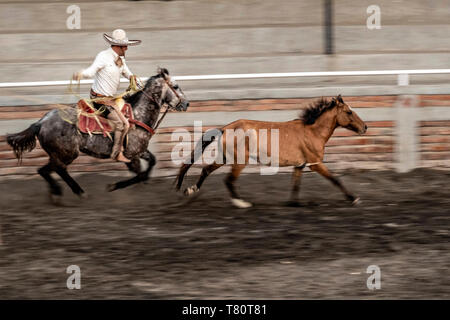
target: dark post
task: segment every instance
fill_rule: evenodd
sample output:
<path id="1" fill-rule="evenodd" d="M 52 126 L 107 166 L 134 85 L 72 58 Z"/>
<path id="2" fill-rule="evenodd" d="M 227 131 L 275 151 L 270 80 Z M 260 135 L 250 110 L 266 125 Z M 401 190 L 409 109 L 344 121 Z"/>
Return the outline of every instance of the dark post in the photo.
<path id="1" fill-rule="evenodd" d="M 333 32 L 333 5 L 332 0 L 324 0 L 325 24 L 325 54 L 332 54 L 334 53 Z"/>

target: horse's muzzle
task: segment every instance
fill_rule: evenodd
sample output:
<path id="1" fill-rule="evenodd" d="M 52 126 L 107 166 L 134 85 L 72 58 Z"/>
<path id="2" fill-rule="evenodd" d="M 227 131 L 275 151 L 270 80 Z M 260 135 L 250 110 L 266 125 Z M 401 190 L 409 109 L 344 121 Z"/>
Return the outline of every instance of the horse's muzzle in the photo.
<path id="1" fill-rule="evenodd" d="M 361 133 L 361 134 L 365 134 L 367 132 L 368 126 L 366 125 L 364 125 L 364 127 Z"/>
<path id="2" fill-rule="evenodd" d="M 368 128 L 367 125 L 364 124 L 364 126 L 360 127 L 353 125 L 346 126 L 345 128 L 350 130 L 360 135 L 365 134 Z"/>
<path id="3" fill-rule="evenodd" d="M 182 101 L 177 105 L 176 110 L 179 111 L 186 111 L 189 106 L 189 101 Z"/>

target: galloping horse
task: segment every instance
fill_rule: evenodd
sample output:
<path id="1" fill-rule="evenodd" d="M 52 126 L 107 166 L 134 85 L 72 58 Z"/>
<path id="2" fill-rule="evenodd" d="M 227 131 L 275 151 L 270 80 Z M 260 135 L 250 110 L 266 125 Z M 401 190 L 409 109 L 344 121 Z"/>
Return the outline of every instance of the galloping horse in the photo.
<path id="1" fill-rule="evenodd" d="M 279 130 L 278 148 L 279 152 L 279 166 L 294 166 L 293 179 L 293 185 L 289 204 L 295 206 L 299 205 L 298 198 L 302 170 L 308 165 L 311 170 L 319 173 L 341 189 L 347 199 L 354 204 L 359 200 L 343 186 L 337 178 L 332 175 L 323 163 L 325 145 L 337 127 L 343 127 L 363 135 L 367 131 L 367 126 L 359 117 L 343 100 L 340 95 L 330 100 L 319 99 L 303 112 L 299 119 L 285 122 L 273 122 L 246 120 L 239 120 L 231 123 L 221 128 L 221 134 L 219 144 L 224 151 L 227 147 L 225 131 L 230 129 L 235 131 L 241 129 L 245 132 L 255 130 L 258 134 L 260 130 L 266 130 L 267 135 L 274 129 Z M 245 139 L 245 163 L 238 163 L 237 138 L 230 144 L 233 149 L 234 159 L 230 174 L 225 178 L 225 183 L 231 195 L 232 202 L 235 206 L 243 208 L 250 207 L 252 204 L 241 199 L 234 188 L 234 183 L 244 168 L 248 164 L 250 156 L 250 139 Z M 194 162 L 198 160 L 199 156 L 214 139 L 204 139 L 208 132 L 203 135 L 196 148 L 201 148 L 201 152 L 192 152 L 190 162 L 181 166 L 176 182 L 176 189 L 180 189 L 185 175 Z M 184 191 L 185 195 L 190 195 L 199 191 L 203 182 L 213 171 L 226 164 L 225 152 L 220 155 L 225 158 L 219 164 L 217 160 L 211 164 L 204 167 L 197 183 Z M 266 155 L 271 156 L 272 145 L 268 145 Z M 258 152 L 261 147 L 259 141 L 256 146 Z"/>
<path id="2" fill-rule="evenodd" d="M 66 121 L 61 117 L 60 110 L 56 109 L 48 112 L 45 116 L 25 130 L 19 133 L 7 135 L 7 142 L 14 150 L 16 157 L 20 160 L 24 151 L 32 151 L 36 145 L 36 136 L 41 146 L 49 155 L 49 162 L 38 170 L 39 174 L 47 181 L 50 187 L 50 196 L 54 202 L 58 202 L 62 192 L 60 185 L 50 176 L 54 170 L 69 186 L 73 192 L 81 197 L 86 196 L 83 190 L 67 171 L 67 166 L 73 162 L 81 152 L 97 158 L 109 158 L 113 143 L 109 138 L 102 135 L 92 135 L 81 133 L 77 130 L 77 125 Z M 170 108 L 179 111 L 186 111 L 189 103 L 180 88 L 170 77 L 167 69 L 161 68 L 158 73 L 147 81 L 143 89 L 126 98 L 125 101 L 131 104 L 135 119 L 152 128 L 158 120 L 161 106 L 165 104 Z M 128 169 L 138 175 L 130 179 L 121 181 L 109 186 L 108 190 L 111 191 L 147 180 L 152 169 L 156 162 L 155 156 L 147 149 L 152 133 L 136 125 L 135 129 L 131 129 L 128 134 L 128 140 L 123 154 L 132 161 L 127 163 Z M 68 108 L 64 110 L 64 115 L 76 120 L 77 108 Z M 143 171 L 141 167 L 140 158 L 148 162 L 148 167 Z"/>

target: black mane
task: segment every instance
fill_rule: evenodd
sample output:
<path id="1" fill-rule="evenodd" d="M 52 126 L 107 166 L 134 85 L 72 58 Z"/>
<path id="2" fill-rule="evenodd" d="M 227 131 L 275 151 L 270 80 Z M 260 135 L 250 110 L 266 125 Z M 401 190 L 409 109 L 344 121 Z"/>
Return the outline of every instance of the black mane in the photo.
<path id="1" fill-rule="evenodd" d="M 314 124 L 317 119 L 325 112 L 332 109 L 336 106 L 336 100 L 334 99 L 328 100 L 323 97 L 315 101 L 303 111 L 304 112 L 300 115 L 300 119 L 306 124 L 309 125 Z"/>
<path id="2" fill-rule="evenodd" d="M 142 91 L 140 90 L 131 95 L 124 98 L 124 100 L 128 103 L 132 105 L 130 106 L 134 106 L 141 96 L 142 95 Z"/>
<path id="3" fill-rule="evenodd" d="M 155 79 L 161 78 L 162 76 L 161 74 L 157 74 L 157 75 L 150 77 L 146 82 L 143 90 L 140 90 L 127 97 L 126 96 L 124 100 L 128 103 L 129 103 L 133 106 L 135 105 L 138 100 L 139 100 L 143 93 L 141 92 L 147 89 Z"/>
<path id="4" fill-rule="evenodd" d="M 151 85 L 152 82 L 156 79 L 163 77 L 169 76 L 169 71 L 165 68 L 158 67 L 157 74 L 157 75 L 151 77 L 147 80 L 143 89 L 138 91 L 130 96 L 126 97 L 124 100 L 134 106 L 143 94 L 142 91 L 146 91 Z"/>

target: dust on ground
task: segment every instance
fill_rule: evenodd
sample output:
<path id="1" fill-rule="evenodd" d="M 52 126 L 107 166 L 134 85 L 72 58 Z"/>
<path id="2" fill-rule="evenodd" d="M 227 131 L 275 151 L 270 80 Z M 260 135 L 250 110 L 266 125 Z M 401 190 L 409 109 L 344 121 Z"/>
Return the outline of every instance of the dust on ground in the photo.
<path id="1" fill-rule="evenodd" d="M 255 204 L 251 209 L 232 208 L 221 174 L 209 176 L 197 198 L 189 202 L 173 190 L 172 179 L 154 178 L 147 183 L 110 193 L 105 191 L 105 185 L 120 178 L 96 173 L 75 178 L 89 194 L 89 200 L 80 200 L 65 186 L 64 207 L 54 207 L 49 203 L 46 183 L 41 177 L 0 181 L 0 299 L 7 299 L 244 299 L 354 299 L 450 298 L 450 254 L 449 250 L 450 230 L 450 171 L 420 169 L 406 175 L 387 171 L 348 171 L 341 175 L 342 182 L 363 200 L 359 206 L 351 206 L 337 188 L 316 174 L 308 173 L 303 176 L 301 190 L 302 208 L 285 207 L 290 191 L 290 175 L 263 176 L 255 174 L 243 175 L 236 181 L 243 198 Z M 68 290 L 66 268 L 75 264 L 81 268 L 81 290 Z M 381 269 L 381 290 L 368 290 L 366 283 L 369 275 L 366 271 L 371 264 Z M 185 186 L 192 184 L 197 177 L 188 177 Z"/>

